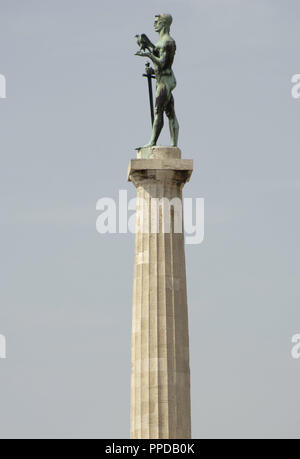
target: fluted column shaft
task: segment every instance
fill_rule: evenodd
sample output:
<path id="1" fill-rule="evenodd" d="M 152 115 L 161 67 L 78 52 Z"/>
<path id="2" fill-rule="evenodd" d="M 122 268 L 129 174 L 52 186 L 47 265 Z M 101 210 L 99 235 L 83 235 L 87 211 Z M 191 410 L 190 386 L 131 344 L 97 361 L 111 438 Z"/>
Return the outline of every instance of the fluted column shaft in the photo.
<path id="1" fill-rule="evenodd" d="M 191 438 L 191 432 L 189 347 L 188 322 L 183 224 L 182 213 L 182 188 L 191 175 L 192 161 L 171 158 L 167 160 L 162 159 L 132 160 L 129 172 L 129 178 L 137 188 L 137 224 L 135 248 L 132 329 L 131 400 L 131 438 Z M 159 146 L 155 153 L 159 156 Z"/>

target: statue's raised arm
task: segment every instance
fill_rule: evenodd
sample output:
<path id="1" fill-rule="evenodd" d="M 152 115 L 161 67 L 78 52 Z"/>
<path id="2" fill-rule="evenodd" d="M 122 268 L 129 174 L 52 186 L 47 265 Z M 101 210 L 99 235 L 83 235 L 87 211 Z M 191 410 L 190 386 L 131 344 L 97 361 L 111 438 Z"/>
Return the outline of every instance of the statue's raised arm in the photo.
<path id="1" fill-rule="evenodd" d="M 171 140 L 171 146 L 177 147 L 178 139 L 179 125 L 176 117 L 174 105 L 174 100 L 172 92 L 176 86 L 176 80 L 172 68 L 172 66 L 176 50 L 176 44 L 174 40 L 170 35 L 170 28 L 172 21 L 171 15 L 167 14 L 155 15 L 154 30 L 159 33 L 159 42 L 154 46 L 145 34 L 136 36 L 140 50 L 135 55 L 148 58 L 153 62 L 156 81 L 156 98 L 154 116 L 154 120 L 150 142 L 143 147 L 148 147 L 156 145 L 159 136 L 163 127 L 165 112 L 169 119 L 169 123 Z"/>

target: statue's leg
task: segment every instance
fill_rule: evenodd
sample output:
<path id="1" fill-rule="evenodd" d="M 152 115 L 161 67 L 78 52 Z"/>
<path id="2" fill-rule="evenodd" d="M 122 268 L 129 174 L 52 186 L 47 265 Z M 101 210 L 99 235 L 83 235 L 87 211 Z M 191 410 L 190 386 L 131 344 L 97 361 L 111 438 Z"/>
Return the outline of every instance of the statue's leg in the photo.
<path id="1" fill-rule="evenodd" d="M 154 120 L 151 139 L 147 145 L 144 145 L 144 147 L 148 147 L 156 145 L 158 139 L 164 124 L 163 114 L 167 99 L 167 91 L 165 85 L 158 85 L 156 95 L 156 100 L 154 112 Z"/>
<path id="2" fill-rule="evenodd" d="M 174 99 L 173 95 L 171 94 L 170 100 L 166 108 L 166 114 L 169 119 L 169 123 L 171 142 L 171 146 L 175 147 L 178 145 L 179 125 L 175 112 L 175 108 Z"/>

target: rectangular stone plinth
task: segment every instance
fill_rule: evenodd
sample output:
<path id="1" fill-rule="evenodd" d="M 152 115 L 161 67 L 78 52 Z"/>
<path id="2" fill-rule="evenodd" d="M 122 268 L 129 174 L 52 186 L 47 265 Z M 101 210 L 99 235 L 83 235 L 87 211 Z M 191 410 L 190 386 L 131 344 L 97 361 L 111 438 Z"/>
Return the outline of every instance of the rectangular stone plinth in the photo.
<path id="1" fill-rule="evenodd" d="M 153 146 L 151 147 L 145 147 L 137 148 L 137 158 L 140 159 L 167 159 L 171 158 L 176 159 L 180 159 L 181 157 L 181 151 L 179 148 L 175 147 L 169 147 L 163 146 L 165 147 L 157 146 Z"/>

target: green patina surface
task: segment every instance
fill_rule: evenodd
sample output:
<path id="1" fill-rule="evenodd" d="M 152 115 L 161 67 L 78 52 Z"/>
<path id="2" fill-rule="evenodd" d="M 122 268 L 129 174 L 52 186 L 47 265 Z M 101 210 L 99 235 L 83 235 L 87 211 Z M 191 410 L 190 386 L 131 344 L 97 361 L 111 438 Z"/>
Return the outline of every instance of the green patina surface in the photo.
<path id="1" fill-rule="evenodd" d="M 170 28 L 172 21 L 171 15 L 167 14 L 155 15 L 154 29 L 159 35 L 159 42 L 155 45 L 151 42 L 145 34 L 136 35 L 137 41 L 140 49 L 135 55 L 148 58 L 152 61 L 154 69 L 152 70 L 156 78 L 156 97 L 154 113 L 154 119 L 151 138 L 148 144 L 143 147 L 150 147 L 156 145 L 164 124 L 164 112 L 169 119 L 169 123 L 171 142 L 171 146 L 177 147 L 178 143 L 179 124 L 175 113 L 174 100 L 172 92 L 176 86 L 176 80 L 172 68 L 172 66 L 176 50 L 176 44 L 174 40 L 170 35 Z"/>

